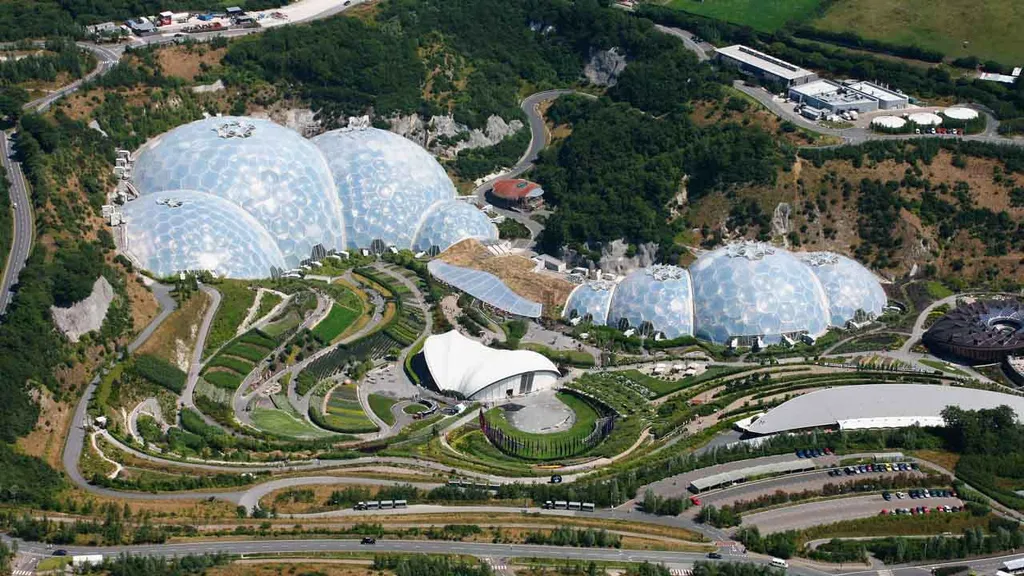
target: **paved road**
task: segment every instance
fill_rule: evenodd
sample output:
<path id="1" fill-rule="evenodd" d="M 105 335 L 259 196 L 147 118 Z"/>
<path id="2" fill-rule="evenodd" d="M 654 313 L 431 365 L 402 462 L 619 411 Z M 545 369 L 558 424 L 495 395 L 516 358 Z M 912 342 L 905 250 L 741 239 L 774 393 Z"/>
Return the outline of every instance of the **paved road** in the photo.
<path id="1" fill-rule="evenodd" d="M 872 494 L 834 500 L 825 500 L 743 515 L 743 526 L 757 526 L 762 534 L 772 533 L 799 529 L 846 520 L 871 517 L 879 514 L 881 510 L 904 507 L 908 508 L 922 506 L 933 508 L 940 505 L 964 506 L 958 498 L 943 498 L 909 499 L 886 501 L 879 495 Z"/>
<path id="2" fill-rule="evenodd" d="M 314 553 L 337 552 L 411 553 L 473 556 L 479 558 L 521 557 L 591 561 L 636 562 L 650 562 L 685 567 L 705 558 L 704 553 L 592 548 L 584 548 L 532 545 L 431 541 L 410 541 L 378 539 L 374 546 L 361 545 L 358 540 L 332 539 L 314 540 L 272 540 L 192 542 L 176 544 L 98 547 L 64 546 L 69 555 L 100 554 L 114 556 L 124 553 L 137 555 L 168 556 L 211 553 L 225 553 L 239 555 L 264 554 L 282 554 L 305 555 Z M 25 555 L 48 556 L 51 551 L 39 543 L 18 542 L 20 553 Z M 788 572 L 804 576 L 817 576 L 820 571 L 793 565 Z M 750 555 L 743 560 L 767 564 L 767 557 Z"/>
<path id="3" fill-rule="evenodd" d="M 710 56 L 701 44 L 693 40 L 694 35 L 690 32 L 677 28 L 656 24 L 655 28 L 662 32 L 676 37 L 682 40 L 687 49 L 695 53 L 699 61 L 703 62 L 709 60 Z"/>
<path id="4" fill-rule="evenodd" d="M 93 70 L 82 78 L 62 87 L 57 90 L 37 99 L 31 101 L 24 106 L 25 110 L 44 111 L 54 102 L 62 97 L 79 89 L 81 85 L 107 72 L 117 64 L 124 50 L 117 47 L 107 47 L 80 41 L 77 46 L 92 53 L 97 59 L 98 64 Z"/>
<path id="5" fill-rule="evenodd" d="M 202 365 L 202 356 L 206 341 L 213 321 L 220 304 L 221 298 L 220 292 L 208 285 L 201 285 L 200 289 L 211 298 L 211 302 L 204 316 L 195 342 L 186 385 L 179 399 L 179 407 L 194 408 L 194 391 Z"/>
<path id="6" fill-rule="evenodd" d="M 129 345 L 127 349 L 129 354 L 133 354 L 138 348 L 142 346 L 162 323 L 177 307 L 177 302 L 171 295 L 172 287 L 167 285 L 154 282 L 150 287 L 153 294 L 157 300 L 161 310 L 158 314 Z"/>
<path id="7" fill-rule="evenodd" d="M 32 208 L 27 185 L 20 164 L 12 158 L 12 149 L 8 134 L 4 131 L 0 140 L 0 154 L 9 184 L 9 195 L 14 217 L 13 221 L 14 227 L 12 245 L 2 272 L 2 280 L 0 280 L 0 317 L 5 312 L 12 295 L 11 289 L 17 283 L 18 277 L 31 251 L 34 238 L 34 226 Z"/>

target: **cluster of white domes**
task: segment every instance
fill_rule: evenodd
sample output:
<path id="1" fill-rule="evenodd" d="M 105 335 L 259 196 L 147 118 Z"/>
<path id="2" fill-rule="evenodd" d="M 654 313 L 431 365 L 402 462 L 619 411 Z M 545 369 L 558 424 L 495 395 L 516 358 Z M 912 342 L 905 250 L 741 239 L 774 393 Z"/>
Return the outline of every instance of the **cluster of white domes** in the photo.
<path id="1" fill-rule="evenodd" d="M 246 278 L 268 277 L 274 268 L 295 267 L 312 256 L 319 245 L 325 251 L 363 248 L 378 249 L 393 246 L 400 249 L 441 250 L 465 238 L 496 239 L 497 231 L 483 212 L 457 199 L 457 192 L 441 165 L 420 146 L 392 132 L 366 127 L 335 130 L 307 140 L 294 131 L 267 120 L 243 117 L 212 117 L 181 126 L 148 142 L 136 155 L 131 179 L 141 198 L 124 206 L 126 252 L 155 274 L 168 275 L 185 269 L 207 269 L 224 276 Z M 266 238 L 272 239 L 277 252 L 264 248 Z M 223 213 L 204 219 L 195 215 L 212 211 Z M 222 247 L 212 259 L 210 246 Z M 242 256 L 250 251 L 261 257 Z"/>
<path id="2" fill-rule="evenodd" d="M 767 344 L 779 342 L 783 335 L 821 335 L 831 326 L 845 326 L 849 321 L 872 318 L 882 313 L 887 301 L 878 279 L 862 265 L 846 257 L 830 253 L 795 253 L 760 242 L 736 242 L 705 253 L 688 269 L 671 266 L 656 266 L 633 271 L 617 284 L 605 281 L 584 282 L 570 294 L 563 311 L 565 318 L 585 317 L 596 323 L 624 329 L 630 327 L 669 338 L 691 335 L 718 343 L 727 343 L 736 338 L 748 339 L 757 338 Z"/>

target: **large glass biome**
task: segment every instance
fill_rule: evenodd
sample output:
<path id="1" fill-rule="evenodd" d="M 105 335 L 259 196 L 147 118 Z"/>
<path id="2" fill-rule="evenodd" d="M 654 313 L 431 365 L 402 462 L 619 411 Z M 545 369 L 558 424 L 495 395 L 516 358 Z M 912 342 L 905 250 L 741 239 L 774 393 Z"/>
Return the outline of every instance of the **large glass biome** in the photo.
<path id="1" fill-rule="evenodd" d="M 821 283 L 828 300 L 831 326 L 843 327 L 851 320 L 863 321 L 873 319 L 882 314 L 887 303 L 886 293 L 875 275 L 860 263 L 844 256 L 828 252 L 813 252 L 800 255 L 802 261 L 810 267 Z"/>
<path id="2" fill-rule="evenodd" d="M 214 195 L 192 191 L 167 191 L 147 195 L 127 204 L 123 210 L 125 225 L 125 250 L 130 258 L 143 267 L 159 276 L 170 276 L 182 271 L 195 270 L 208 270 L 219 276 L 247 279 L 271 277 L 272 268 L 282 269 L 285 265 L 285 260 L 274 239 L 253 217 L 233 203 Z"/>
<path id="3" fill-rule="evenodd" d="M 615 286 L 613 282 L 602 280 L 595 280 L 586 282 L 576 287 L 569 296 L 563 310 L 563 317 L 570 318 L 580 317 L 595 324 L 602 325 L 606 324 Z"/>
<path id="4" fill-rule="evenodd" d="M 816 337 L 826 332 L 829 322 L 828 306 L 824 290 L 814 273 L 793 254 L 765 243 L 753 242 L 736 242 L 703 254 L 689 269 L 694 288 L 693 299 L 696 318 L 694 335 L 723 345 L 734 337 L 761 337 L 765 344 L 778 343 L 782 334 L 808 333 Z"/>
<path id="5" fill-rule="evenodd" d="M 312 140 L 325 156 L 335 181 L 345 217 L 347 240 L 350 248 L 366 248 L 375 240 L 400 249 L 413 248 L 416 233 L 433 204 L 456 198 L 456 190 L 442 167 L 428 152 L 415 143 L 399 135 L 375 128 L 366 127 L 334 130 L 316 137 Z"/>
<path id="6" fill-rule="evenodd" d="M 418 251 L 427 251 L 435 247 L 442 251 L 453 244 L 467 238 L 475 238 L 481 240 L 498 239 L 498 230 L 490 221 L 486 214 L 475 206 L 467 202 L 456 200 L 450 200 L 435 205 L 423 220 L 415 237 L 413 248 Z"/>
<path id="7" fill-rule="evenodd" d="M 693 314 L 691 280 L 686 270 L 675 266 L 656 265 L 633 271 L 617 285 L 613 294 L 607 320 L 609 326 L 622 328 L 629 327 L 644 331 L 660 332 L 670 339 L 693 334 Z"/>
<path id="8" fill-rule="evenodd" d="M 313 246 L 321 244 L 328 249 L 342 249 L 346 246 L 341 208 L 327 163 L 315 145 L 296 132 L 267 120 L 237 117 L 211 117 L 181 126 L 150 141 L 137 153 L 133 171 L 133 184 L 143 196 L 168 190 L 189 189 L 219 196 L 245 210 L 269 232 L 284 255 L 288 265 L 293 267 L 310 257 Z"/>

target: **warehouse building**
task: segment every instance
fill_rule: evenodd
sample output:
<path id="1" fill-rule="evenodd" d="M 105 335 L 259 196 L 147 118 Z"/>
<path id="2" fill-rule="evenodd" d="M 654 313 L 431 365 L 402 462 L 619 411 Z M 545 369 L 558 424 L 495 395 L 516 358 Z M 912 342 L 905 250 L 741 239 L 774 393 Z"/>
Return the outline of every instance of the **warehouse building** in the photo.
<path id="1" fill-rule="evenodd" d="M 743 45 L 735 45 L 715 50 L 715 58 L 719 63 L 734 66 L 745 74 L 772 82 L 782 83 L 787 87 L 809 83 L 819 78 L 815 73 L 766 54 Z"/>
<path id="2" fill-rule="evenodd" d="M 957 406 L 965 410 L 993 409 L 1003 405 L 1011 407 L 1019 418 L 1024 415 L 1024 398 L 1015 395 L 956 386 L 913 384 L 876 384 L 844 386 L 822 389 L 798 396 L 758 416 L 737 422 L 736 426 L 748 435 L 755 436 L 820 429 L 844 430 L 901 428 L 915 426 L 944 426 L 942 411 L 949 406 Z"/>
<path id="3" fill-rule="evenodd" d="M 861 113 L 878 110 L 878 102 L 875 98 L 828 80 L 818 80 L 809 83 L 790 87 L 789 92 L 789 98 L 804 105 L 833 114 L 837 114 L 851 110 Z"/>
<path id="4" fill-rule="evenodd" d="M 880 110 L 893 110 L 905 108 L 909 103 L 908 97 L 869 82 L 861 81 L 853 81 L 841 84 L 828 80 L 818 80 L 801 85 L 790 86 L 789 98 L 804 105 L 833 114 L 851 111 L 862 113 Z"/>

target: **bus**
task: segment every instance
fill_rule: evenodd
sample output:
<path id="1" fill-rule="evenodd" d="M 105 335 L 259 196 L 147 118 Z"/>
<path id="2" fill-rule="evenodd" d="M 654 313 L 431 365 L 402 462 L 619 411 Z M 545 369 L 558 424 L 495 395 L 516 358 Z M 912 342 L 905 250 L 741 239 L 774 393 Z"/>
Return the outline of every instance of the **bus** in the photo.
<path id="1" fill-rule="evenodd" d="M 402 499 L 404 500 L 395 500 L 394 503 L 394 508 L 406 508 L 407 506 L 407 500 Z"/>
<path id="2" fill-rule="evenodd" d="M 590 512 L 594 512 L 595 508 L 595 507 L 594 503 L 583 503 L 582 506 L 582 511 Z"/>
<path id="3" fill-rule="evenodd" d="M 382 500 L 384 501 L 380 501 L 380 508 L 383 509 L 389 509 L 393 508 L 394 504 L 392 500 Z"/>
<path id="4" fill-rule="evenodd" d="M 582 506 L 580 502 L 569 502 L 568 505 L 568 509 L 571 510 L 575 510 L 580 511 Z"/>
<path id="5" fill-rule="evenodd" d="M 375 510 L 380 509 L 380 502 L 378 501 L 370 501 L 366 502 L 366 509 L 369 510 Z"/>
<path id="6" fill-rule="evenodd" d="M 563 509 L 561 510 L 567 509 L 568 506 L 566 501 L 555 501 L 554 504 L 554 508 L 557 509 Z"/>

